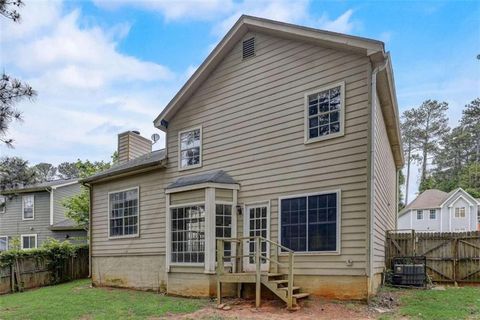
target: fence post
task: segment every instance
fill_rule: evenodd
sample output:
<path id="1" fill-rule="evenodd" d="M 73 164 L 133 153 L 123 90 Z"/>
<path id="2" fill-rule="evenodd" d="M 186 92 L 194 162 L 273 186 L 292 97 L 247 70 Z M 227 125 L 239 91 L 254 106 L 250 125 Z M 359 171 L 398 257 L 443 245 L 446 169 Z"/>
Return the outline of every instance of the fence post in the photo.
<path id="1" fill-rule="evenodd" d="M 415 230 L 412 230 L 412 256 L 416 256 L 416 235 Z"/>

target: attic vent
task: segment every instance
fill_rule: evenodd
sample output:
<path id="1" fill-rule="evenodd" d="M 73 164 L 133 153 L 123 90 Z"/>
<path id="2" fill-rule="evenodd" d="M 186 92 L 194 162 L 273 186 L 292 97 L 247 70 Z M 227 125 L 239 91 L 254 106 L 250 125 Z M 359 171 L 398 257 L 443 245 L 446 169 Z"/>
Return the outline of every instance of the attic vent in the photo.
<path id="1" fill-rule="evenodd" d="M 246 59 L 251 57 L 255 55 L 255 38 L 253 37 L 243 41 L 243 56 L 242 54 L 243 59 Z"/>

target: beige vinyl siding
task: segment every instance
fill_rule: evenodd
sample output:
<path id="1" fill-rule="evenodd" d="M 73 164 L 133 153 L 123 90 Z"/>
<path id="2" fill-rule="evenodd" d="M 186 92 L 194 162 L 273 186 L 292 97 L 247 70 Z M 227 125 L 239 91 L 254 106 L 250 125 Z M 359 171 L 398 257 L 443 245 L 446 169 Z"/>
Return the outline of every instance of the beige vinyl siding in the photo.
<path id="1" fill-rule="evenodd" d="M 78 183 L 74 183 L 76 184 L 69 185 L 52 190 L 53 194 L 53 206 L 54 218 L 53 222 L 54 224 L 66 219 L 65 214 L 66 209 L 62 204 L 64 200 L 73 196 L 80 193 L 81 189 L 81 185 Z"/>
<path id="2" fill-rule="evenodd" d="M 368 86 L 370 66 L 368 58 L 352 54 L 256 33 L 256 57 L 244 61 L 240 60 L 241 42 L 230 53 L 170 122 L 167 134 L 168 166 L 165 175 L 165 182 L 169 183 L 179 177 L 219 169 L 224 170 L 241 184 L 238 199 L 239 204 L 271 200 L 271 239 L 279 242 L 278 209 L 278 197 L 341 189 L 341 255 L 299 255 L 296 259 L 296 274 L 328 274 L 365 275 L 366 266 L 367 208 L 367 168 Z M 345 80 L 346 104 L 345 136 L 325 141 L 304 145 L 304 92 Z M 178 172 L 178 131 L 200 125 L 203 132 L 203 167 Z M 238 218 L 238 235 L 242 235 L 243 217 Z M 353 266 L 346 266 L 347 259 L 354 261 Z"/>
<path id="3" fill-rule="evenodd" d="M 189 204 L 193 203 L 204 202 L 205 200 L 205 189 L 199 189 L 195 190 L 187 191 L 183 192 L 173 193 L 170 196 L 170 204 L 172 205 Z"/>
<path id="4" fill-rule="evenodd" d="M 126 134 L 119 136 L 118 145 L 118 156 L 119 156 L 118 160 L 121 164 L 122 163 L 129 160 L 129 136 Z"/>
<path id="5" fill-rule="evenodd" d="M 376 105 L 374 134 L 375 152 L 373 157 L 374 165 L 374 173 L 375 177 L 373 181 L 374 191 L 374 202 L 373 206 L 374 212 L 373 253 L 373 269 L 374 273 L 378 273 L 382 272 L 385 265 L 385 231 L 395 229 L 396 215 L 396 171 L 393 156 L 387 134 L 384 120 L 381 109 L 380 103 L 377 98 Z"/>
<path id="6" fill-rule="evenodd" d="M 215 191 L 215 195 L 216 201 L 227 202 L 233 202 L 233 191 L 228 189 L 218 189 L 218 187 Z"/>
<path id="7" fill-rule="evenodd" d="M 92 223 L 92 256 L 109 256 L 120 255 L 165 254 L 165 200 L 163 180 L 163 171 L 157 170 L 108 182 L 93 185 L 93 199 L 92 204 L 93 208 Z M 139 187 L 139 225 L 139 236 L 134 238 L 124 238 L 108 239 L 108 193 L 132 188 Z"/>

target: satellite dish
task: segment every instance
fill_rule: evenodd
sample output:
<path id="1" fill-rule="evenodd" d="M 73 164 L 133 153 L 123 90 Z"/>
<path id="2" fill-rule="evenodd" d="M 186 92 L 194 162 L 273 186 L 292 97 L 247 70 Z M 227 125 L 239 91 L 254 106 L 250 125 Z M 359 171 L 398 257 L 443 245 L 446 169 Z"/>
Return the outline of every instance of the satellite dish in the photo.
<path id="1" fill-rule="evenodd" d="M 153 135 L 152 133 L 151 139 L 153 142 L 154 145 L 160 138 L 160 135 L 156 133 L 154 133 Z"/>

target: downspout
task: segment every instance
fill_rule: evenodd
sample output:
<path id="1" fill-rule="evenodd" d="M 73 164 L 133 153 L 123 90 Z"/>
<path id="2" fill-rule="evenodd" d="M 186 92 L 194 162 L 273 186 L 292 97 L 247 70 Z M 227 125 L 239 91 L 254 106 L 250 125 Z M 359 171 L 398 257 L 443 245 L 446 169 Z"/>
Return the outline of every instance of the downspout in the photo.
<path id="1" fill-rule="evenodd" d="M 388 57 L 386 57 L 384 64 L 376 67 L 373 71 L 371 75 L 371 90 L 370 94 L 371 100 L 371 116 L 370 120 L 371 124 L 371 133 L 370 137 L 371 141 L 370 156 L 370 204 L 369 234 L 368 248 L 369 250 L 368 276 L 371 280 L 373 276 L 374 245 L 373 239 L 374 235 L 375 215 L 375 168 L 375 161 L 374 157 L 375 153 L 375 141 L 376 137 L 375 132 L 375 125 L 377 93 L 376 88 L 377 77 L 377 73 L 385 69 L 388 63 Z M 369 290 L 370 292 L 370 285 Z"/>
<path id="2" fill-rule="evenodd" d="M 92 263 L 92 209 L 93 205 L 92 198 L 93 198 L 92 193 L 92 185 L 91 185 L 87 183 L 83 183 L 83 185 L 89 189 L 89 225 L 88 229 L 87 234 L 89 248 L 89 276 L 87 277 L 91 278 L 92 276 L 92 272 L 93 268 Z"/>
<path id="3" fill-rule="evenodd" d="M 53 195 L 54 189 L 52 188 L 46 188 L 46 191 L 50 193 L 50 226 L 52 226 L 54 222 L 53 209 Z"/>

